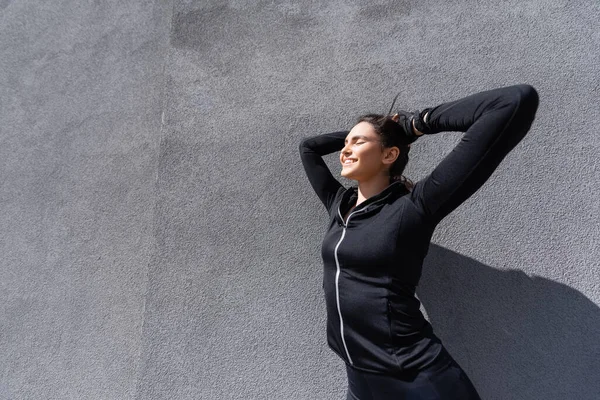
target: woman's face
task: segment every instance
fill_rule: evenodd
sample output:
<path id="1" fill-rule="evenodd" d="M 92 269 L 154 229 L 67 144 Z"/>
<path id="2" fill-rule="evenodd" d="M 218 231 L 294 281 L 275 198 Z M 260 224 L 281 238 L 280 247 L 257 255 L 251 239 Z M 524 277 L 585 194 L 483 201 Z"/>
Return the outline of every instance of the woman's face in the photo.
<path id="1" fill-rule="evenodd" d="M 340 161 L 342 165 L 341 175 L 346 178 L 359 181 L 366 181 L 375 176 L 382 173 L 387 173 L 386 170 L 396 157 L 390 158 L 389 149 L 383 149 L 381 145 L 380 137 L 375 131 L 373 127 L 370 123 L 363 121 L 354 126 L 345 139 L 345 145 L 340 154 Z"/>

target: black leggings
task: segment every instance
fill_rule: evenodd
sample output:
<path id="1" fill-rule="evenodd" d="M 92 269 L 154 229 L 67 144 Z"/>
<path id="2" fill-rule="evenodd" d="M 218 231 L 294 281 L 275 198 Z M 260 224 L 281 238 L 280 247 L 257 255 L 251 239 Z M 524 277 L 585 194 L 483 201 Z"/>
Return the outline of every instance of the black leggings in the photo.
<path id="1" fill-rule="evenodd" d="M 450 355 L 444 347 L 440 354 L 432 365 L 420 372 L 415 376 L 402 378 L 370 373 L 357 370 L 347 365 L 348 389 L 346 400 L 481 400 L 473 384 L 459 365 Z"/>

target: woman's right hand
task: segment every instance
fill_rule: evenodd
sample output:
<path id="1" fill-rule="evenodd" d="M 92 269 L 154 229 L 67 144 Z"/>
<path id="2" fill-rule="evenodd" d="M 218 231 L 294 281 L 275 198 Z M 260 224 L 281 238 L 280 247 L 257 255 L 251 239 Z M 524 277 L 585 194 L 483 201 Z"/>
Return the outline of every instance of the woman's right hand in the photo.
<path id="1" fill-rule="evenodd" d="M 412 132 L 414 135 L 419 136 L 423 135 L 424 133 L 420 131 L 415 127 L 414 118 L 411 118 L 411 122 Z M 400 123 L 400 117 L 399 113 L 397 113 L 393 115 L 391 119 L 398 123 Z M 406 115 L 410 115 L 410 113 L 404 113 L 403 118 L 406 118 Z"/>
<path id="2" fill-rule="evenodd" d="M 413 118 L 412 123 L 413 130 L 417 136 L 420 136 L 424 134 L 424 133 L 418 130 L 415 126 L 415 123 Z"/>

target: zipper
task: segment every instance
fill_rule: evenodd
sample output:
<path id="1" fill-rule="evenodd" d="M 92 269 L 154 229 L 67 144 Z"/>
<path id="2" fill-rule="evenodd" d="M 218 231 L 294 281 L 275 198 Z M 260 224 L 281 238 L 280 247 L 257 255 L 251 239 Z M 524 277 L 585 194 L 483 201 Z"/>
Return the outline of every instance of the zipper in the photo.
<path id="1" fill-rule="evenodd" d="M 343 240 L 345 236 L 347 225 L 352 215 L 359 212 L 365 209 L 358 210 L 353 212 L 349 214 L 348 218 L 345 223 L 338 206 L 338 213 L 341 219 L 343 226 L 343 231 L 339 241 L 336 246 L 334 251 L 334 255 L 336 263 L 336 277 L 335 281 L 336 285 L 336 298 L 338 313 L 340 320 L 340 332 L 343 345 L 350 365 L 354 365 L 349 353 L 345 340 L 344 335 L 344 327 L 343 320 L 341 312 L 339 292 L 339 286 L 340 266 L 338 256 L 338 249 Z"/>

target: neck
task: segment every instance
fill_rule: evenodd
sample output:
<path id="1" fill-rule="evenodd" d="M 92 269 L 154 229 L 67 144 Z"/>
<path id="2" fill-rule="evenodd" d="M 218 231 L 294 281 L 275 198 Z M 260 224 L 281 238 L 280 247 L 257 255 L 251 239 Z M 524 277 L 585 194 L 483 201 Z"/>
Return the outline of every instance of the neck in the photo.
<path id="1" fill-rule="evenodd" d="M 369 198 L 378 194 L 390 185 L 390 177 L 386 174 L 382 174 L 374 177 L 367 181 L 359 181 L 358 188 L 358 197 L 356 206 L 360 204 Z"/>

